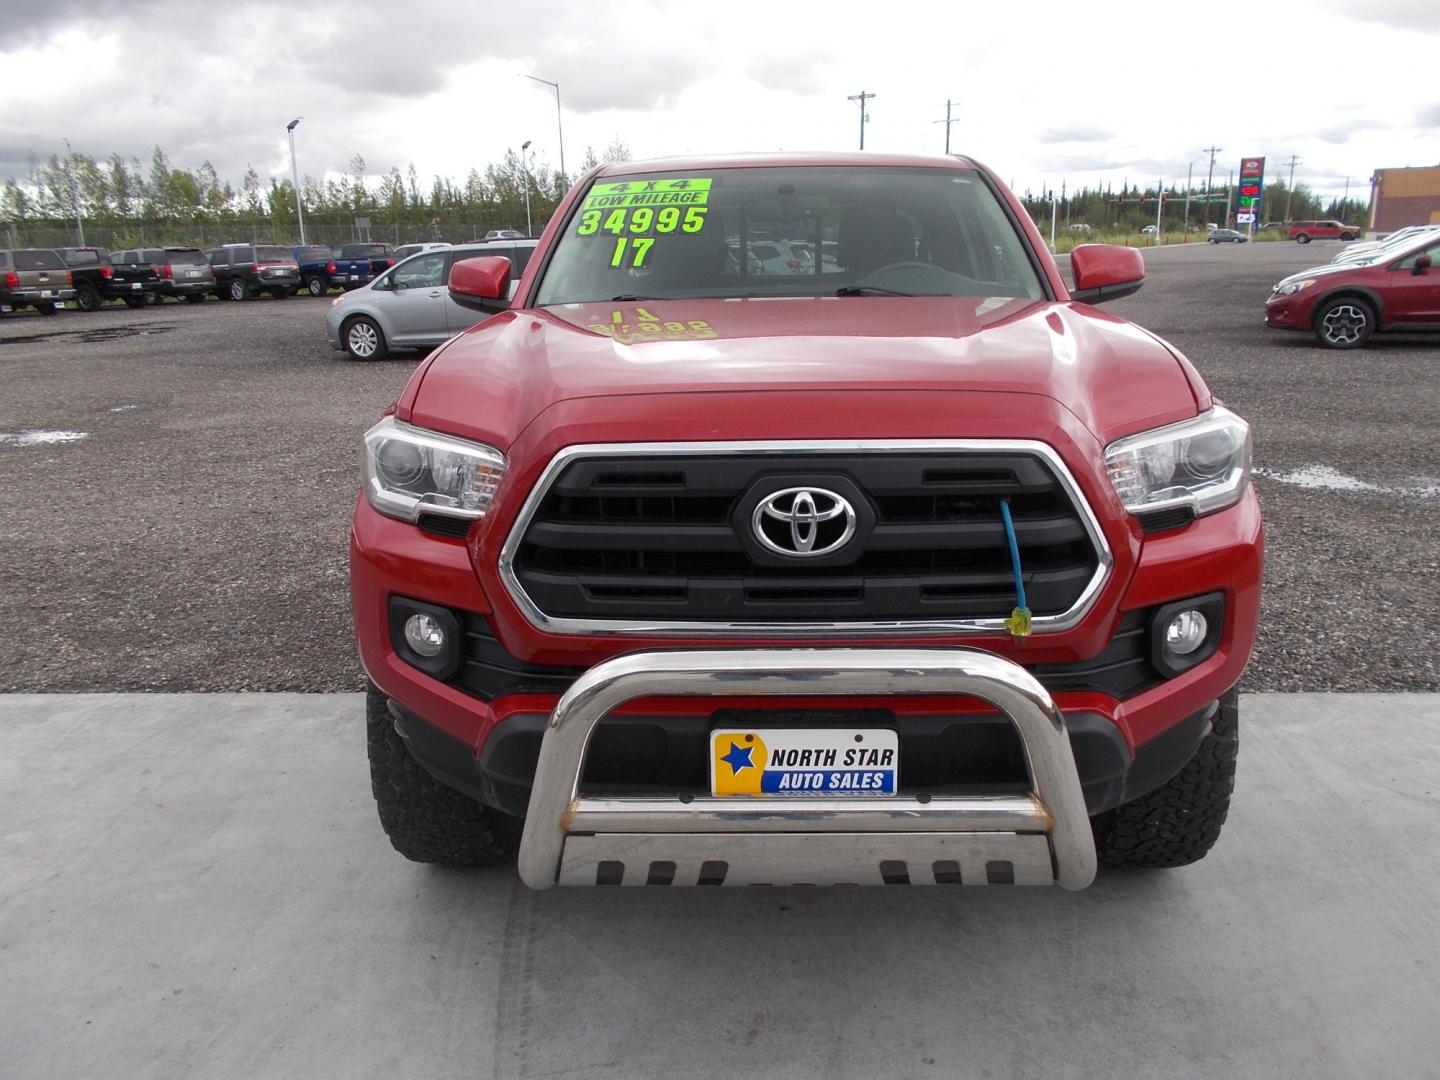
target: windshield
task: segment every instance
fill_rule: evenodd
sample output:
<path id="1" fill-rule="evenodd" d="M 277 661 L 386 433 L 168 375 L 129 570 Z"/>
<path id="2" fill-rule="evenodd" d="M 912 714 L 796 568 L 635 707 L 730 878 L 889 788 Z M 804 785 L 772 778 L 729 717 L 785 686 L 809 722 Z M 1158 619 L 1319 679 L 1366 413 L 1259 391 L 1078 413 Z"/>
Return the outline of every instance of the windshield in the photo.
<path id="1" fill-rule="evenodd" d="M 635 298 L 896 295 L 1041 298 L 1044 293 L 1019 235 L 990 189 L 974 170 L 954 168 L 762 167 L 647 174 L 593 184 L 562 234 L 539 288 L 538 306 Z"/>
<path id="2" fill-rule="evenodd" d="M 286 247 L 258 246 L 256 250 L 256 261 L 262 263 L 285 262 L 293 261 L 293 253 Z"/>

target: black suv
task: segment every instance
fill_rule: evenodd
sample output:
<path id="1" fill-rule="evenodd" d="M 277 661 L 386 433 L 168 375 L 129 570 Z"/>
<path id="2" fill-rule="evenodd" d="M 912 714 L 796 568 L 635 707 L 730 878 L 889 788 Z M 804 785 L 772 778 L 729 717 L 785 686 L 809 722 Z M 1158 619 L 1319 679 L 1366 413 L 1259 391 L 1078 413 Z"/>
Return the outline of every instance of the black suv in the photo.
<path id="1" fill-rule="evenodd" d="M 242 300 L 254 298 L 263 290 L 277 299 L 295 295 L 300 287 L 298 264 L 289 248 L 277 245 L 228 244 L 207 253 L 214 276 L 214 291 L 221 299 Z"/>

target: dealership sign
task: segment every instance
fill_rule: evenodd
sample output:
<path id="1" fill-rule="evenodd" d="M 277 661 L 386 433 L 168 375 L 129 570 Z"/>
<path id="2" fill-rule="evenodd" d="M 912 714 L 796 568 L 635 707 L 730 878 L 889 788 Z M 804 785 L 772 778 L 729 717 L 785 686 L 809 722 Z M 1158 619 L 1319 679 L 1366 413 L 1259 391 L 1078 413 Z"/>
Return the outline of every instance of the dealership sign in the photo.
<path id="1" fill-rule="evenodd" d="M 1238 195 L 1236 206 L 1236 224 L 1256 224 L 1261 214 L 1265 158 L 1261 157 L 1242 158 L 1240 173 Z"/>

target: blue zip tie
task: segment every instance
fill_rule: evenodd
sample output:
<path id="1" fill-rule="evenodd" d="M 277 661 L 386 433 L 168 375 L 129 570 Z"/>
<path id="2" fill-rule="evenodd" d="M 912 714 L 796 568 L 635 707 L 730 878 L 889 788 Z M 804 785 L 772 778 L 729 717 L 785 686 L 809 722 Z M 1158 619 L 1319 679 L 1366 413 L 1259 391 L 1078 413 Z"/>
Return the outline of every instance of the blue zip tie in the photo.
<path id="1" fill-rule="evenodd" d="M 1017 638 L 1029 636 L 1031 632 L 1031 614 L 1025 596 L 1017 537 L 1007 499 L 1000 499 L 1000 506 L 1006 532 L 1015 586 L 1017 605 L 1013 610 L 1010 618 L 1005 621 L 1005 625 L 1011 634 Z"/>

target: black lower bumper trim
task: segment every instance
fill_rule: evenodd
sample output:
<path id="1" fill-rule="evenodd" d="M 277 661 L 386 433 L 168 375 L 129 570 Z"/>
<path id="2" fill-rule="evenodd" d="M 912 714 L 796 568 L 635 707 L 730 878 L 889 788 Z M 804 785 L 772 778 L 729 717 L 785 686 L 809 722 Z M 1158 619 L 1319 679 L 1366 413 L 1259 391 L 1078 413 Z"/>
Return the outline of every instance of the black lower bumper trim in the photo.
<path id="1" fill-rule="evenodd" d="M 709 716 L 608 718 L 595 730 L 580 790 L 608 794 L 699 794 L 707 789 L 708 732 L 715 726 L 802 724 L 816 719 L 762 711 L 723 711 Z M 1020 791 L 1029 788 L 1023 752 L 1010 721 L 991 715 L 868 717 L 856 713 L 845 718 L 846 723 L 892 726 L 900 730 L 902 793 L 966 790 Z M 441 783 L 509 814 L 524 816 L 548 716 L 540 714 L 513 714 L 496 728 L 477 757 L 464 743 L 391 701 L 396 729 L 417 761 Z M 1088 812 L 1093 816 L 1141 796 L 1167 782 L 1190 760 L 1209 731 L 1218 703 L 1212 703 L 1136 749 L 1133 756 L 1120 730 L 1103 715 L 1083 711 L 1064 714 Z"/>

